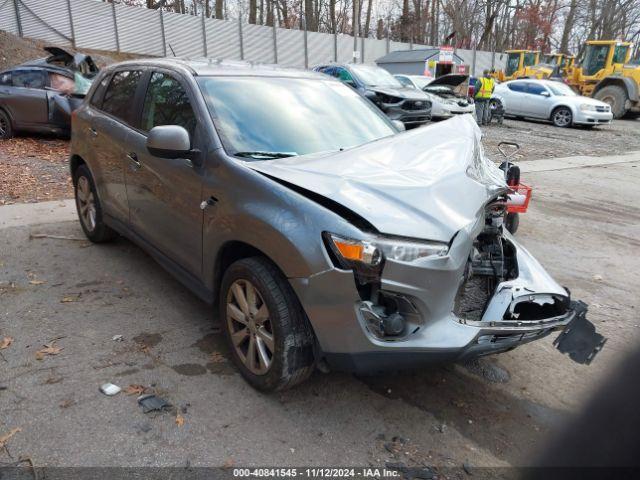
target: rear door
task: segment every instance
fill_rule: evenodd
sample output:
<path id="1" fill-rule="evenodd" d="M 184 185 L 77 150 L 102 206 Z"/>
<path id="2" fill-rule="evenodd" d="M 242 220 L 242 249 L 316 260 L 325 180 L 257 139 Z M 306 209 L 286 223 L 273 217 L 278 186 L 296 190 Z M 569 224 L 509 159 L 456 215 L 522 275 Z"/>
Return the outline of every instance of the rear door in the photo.
<path id="1" fill-rule="evenodd" d="M 126 178 L 131 227 L 139 235 L 195 277 L 200 278 L 202 267 L 202 236 L 203 212 L 200 208 L 203 170 L 186 159 L 167 159 L 154 156 L 146 149 L 147 134 L 153 127 L 163 125 L 180 125 L 189 132 L 192 148 L 202 149 L 203 138 L 193 106 L 195 104 L 192 90 L 182 77 L 173 71 L 156 70 L 150 76 L 136 130 L 131 133 L 128 140 Z"/>
<path id="2" fill-rule="evenodd" d="M 82 114 L 83 122 L 78 122 L 79 132 L 74 131 L 74 136 L 81 135 L 89 149 L 88 153 L 95 162 L 90 163 L 105 212 L 125 224 L 129 222 L 129 211 L 125 181 L 125 168 L 129 168 L 129 162 L 126 156 L 128 138 L 132 128 L 136 100 L 140 97 L 144 72 L 140 70 L 121 70 L 104 79 L 96 89 L 90 101 L 89 107 Z"/>
<path id="3" fill-rule="evenodd" d="M 45 88 L 47 79 L 44 71 L 40 69 L 28 68 L 23 69 L 16 69 L 11 72 L 11 84 L 0 87 L 3 103 L 9 112 L 16 126 L 41 126 L 48 123 L 48 105 L 47 96 Z"/>

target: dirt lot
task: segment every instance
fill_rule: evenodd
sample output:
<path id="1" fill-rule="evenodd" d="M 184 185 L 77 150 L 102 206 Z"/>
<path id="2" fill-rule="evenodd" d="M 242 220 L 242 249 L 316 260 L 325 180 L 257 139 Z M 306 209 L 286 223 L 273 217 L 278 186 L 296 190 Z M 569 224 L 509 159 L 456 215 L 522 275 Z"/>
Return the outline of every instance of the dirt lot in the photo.
<path id="1" fill-rule="evenodd" d="M 438 469 L 444 478 L 481 478 L 481 468 L 528 464 L 554 431 L 578 411 L 625 354 L 637 347 L 640 336 L 636 299 L 640 298 L 640 261 L 637 255 L 640 235 L 640 162 L 621 158 L 622 164 L 527 173 L 527 180 L 536 188 L 532 209 L 522 220 L 518 237 L 564 286 L 591 305 L 590 318 L 610 340 L 592 366 L 579 366 L 553 349 L 551 337 L 483 361 L 480 369 L 449 365 L 416 372 L 360 378 L 341 373 L 315 374 L 307 383 L 292 391 L 271 395 L 259 394 L 246 385 L 230 363 L 210 310 L 136 247 L 126 240 L 100 246 L 87 244 L 73 215 L 72 202 L 40 204 L 51 211 L 39 222 L 20 205 L 0 207 L 0 225 L 13 225 L 0 231 L 0 340 L 10 336 L 14 341 L 0 352 L 0 412 L 0 436 L 15 431 L 0 455 L 1 463 L 28 456 L 38 465 L 220 466 L 273 465 L 383 465 L 388 461 Z M 167 413 L 143 414 L 132 395 L 103 396 L 97 388 L 106 381 L 125 387 L 141 385 L 163 396 L 177 408 Z M 32 238 L 32 233 L 43 233 L 67 238 Z M 580 189 L 567 190 L 567 174 Z M 41 353 L 45 343 L 53 354 Z M 123 335 L 123 341 L 113 341 L 113 335 Z"/>

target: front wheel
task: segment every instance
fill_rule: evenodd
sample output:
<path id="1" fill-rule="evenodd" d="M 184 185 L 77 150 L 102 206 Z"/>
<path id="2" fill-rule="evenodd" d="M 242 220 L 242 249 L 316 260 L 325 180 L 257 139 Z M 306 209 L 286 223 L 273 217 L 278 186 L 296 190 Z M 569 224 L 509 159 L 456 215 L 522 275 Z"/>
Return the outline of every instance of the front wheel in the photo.
<path id="1" fill-rule="evenodd" d="M 9 116 L 2 110 L 0 110 L 0 139 L 10 139 L 13 135 L 13 130 L 11 120 Z"/>
<path id="2" fill-rule="evenodd" d="M 287 389 L 307 379 L 314 370 L 314 336 L 300 303 L 284 275 L 268 259 L 261 257 L 253 257 L 236 261 L 225 271 L 220 292 L 220 317 L 233 360 L 243 376 L 254 388 L 263 391 L 271 391 Z"/>
<path id="3" fill-rule="evenodd" d="M 571 126 L 573 121 L 573 116 L 571 110 L 567 107 L 560 107 L 553 111 L 552 116 L 552 121 L 554 125 L 558 127 L 565 128 Z"/>

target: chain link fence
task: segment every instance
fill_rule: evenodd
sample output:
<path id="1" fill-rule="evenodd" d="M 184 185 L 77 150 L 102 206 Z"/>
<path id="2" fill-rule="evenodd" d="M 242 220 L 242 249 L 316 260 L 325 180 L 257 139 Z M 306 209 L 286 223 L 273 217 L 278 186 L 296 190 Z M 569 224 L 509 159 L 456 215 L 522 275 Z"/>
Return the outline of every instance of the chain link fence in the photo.
<path id="1" fill-rule="evenodd" d="M 326 62 L 351 62 L 354 57 L 354 38 L 349 35 L 312 32 L 248 24 L 239 20 L 221 20 L 90 0 L 0 0 L 0 29 L 25 37 L 43 40 L 57 45 L 155 56 L 204 57 L 280 64 L 293 67 L 308 68 Z M 371 63 L 391 51 L 430 48 L 426 46 L 392 41 L 388 39 L 359 38 L 357 42 L 358 62 Z M 472 75 L 487 68 L 503 68 L 502 56 L 491 52 L 475 51 L 458 49 L 456 53 L 470 66 Z"/>

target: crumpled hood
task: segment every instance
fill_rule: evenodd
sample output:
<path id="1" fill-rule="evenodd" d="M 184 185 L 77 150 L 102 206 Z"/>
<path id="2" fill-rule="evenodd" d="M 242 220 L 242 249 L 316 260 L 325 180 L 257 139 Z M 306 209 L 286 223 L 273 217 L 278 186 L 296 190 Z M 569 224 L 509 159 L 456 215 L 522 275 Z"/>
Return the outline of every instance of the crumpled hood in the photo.
<path id="1" fill-rule="evenodd" d="M 341 152 L 309 155 L 266 161 L 244 162 L 250 168 L 324 196 L 347 207 L 369 221 L 381 233 L 415 238 L 449 242 L 457 231 L 476 222 L 488 200 L 506 188 L 502 173 L 495 164 L 484 157 L 480 143 L 480 131 L 471 115 L 462 115 L 437 124 L 405 132 Z"/>
<path id="2" fill-rule="evenodd" d="M 367 89 L 375 92 L 404 99 L 417 100 L 427 100 L 427 98 L 422 91 L 418 90 L 414 88 L 406 87 L 395 89 L 396 88 L 380 87 L 367 87 Z"/>

